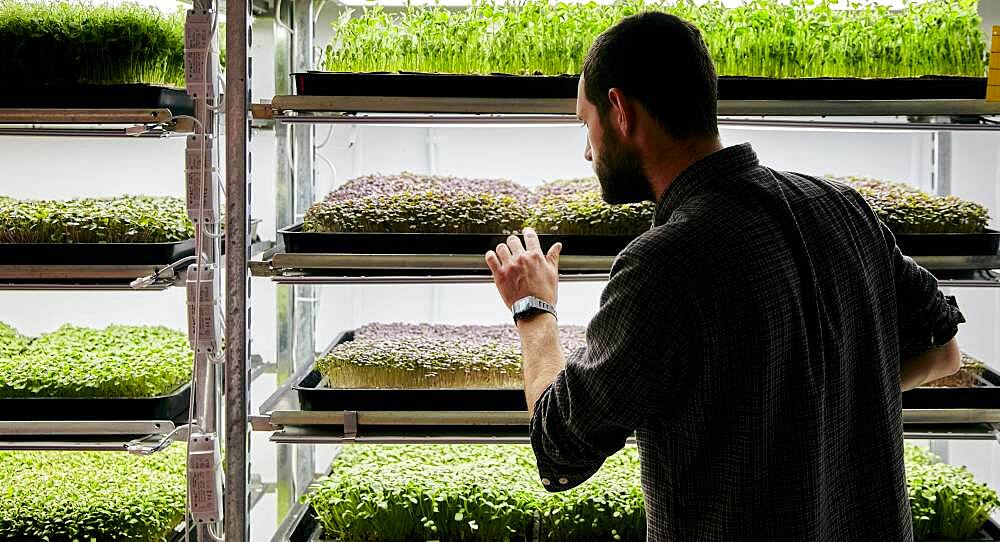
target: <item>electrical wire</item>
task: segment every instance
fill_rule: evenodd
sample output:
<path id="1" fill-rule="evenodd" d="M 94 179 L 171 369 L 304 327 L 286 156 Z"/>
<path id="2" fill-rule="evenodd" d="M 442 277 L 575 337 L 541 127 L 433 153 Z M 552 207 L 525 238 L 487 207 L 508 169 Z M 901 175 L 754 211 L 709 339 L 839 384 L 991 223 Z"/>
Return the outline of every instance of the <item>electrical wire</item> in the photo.
<path id="1" fill-rule="evenodd" d="M 314 149 L 319 149 L 325 147 L 329 142 L 332 136 L 333 128 L 335 127 L 331 123 L 328 127 L 328 131 L 322 142 L 313 146 Z"/>
<path id="2" fill-rule="evenodd" d="M 218 524 L 207 524 L 205 529 L 208 534 L 210 538 L 217 542 L 223 542 L 225 541 L 224 537 L 220 535 L 215 533 L 214 527 Z"/>
<path id="3" fill-rule="evenodd" d="M 294 33 L 294 30 L 289 26 L 282 22 L 280 18 L 281 10 L 281 6 L 282 0 L 276 0 L 275 13 L 275 22 L 281 27 L 290 33 Z"/>
<path id="4" fill-rule="evenodd" d="M 315 157 L 326 164 L 330 169 L 332 178 L 327 191 L 331 190 L 336 184 L 338 175 L 336 168 L 332 162 L 320 153 L 315 153 Z"/>
<path id="5" fill-rule="evenodd" d="M 320 15 L 323 9 L 327 4 L 327 0 L 322 0 L 319 5 L 316 9 L 316 13 L 314 14 L 313 23 L 314 27 L 317 24 L 320 18 Z"/>
<path id="6" fill-rule="evenodd" d="M 130 287 L 138 289 L 144 288 L 151 285 L 157 281 L 162 273 L 168 270 L 172 271 L 185 264 L 198 259 L 194 256 L 188 256 L 177 261 L 161 269 L 157 270 L 151 275 L 138 278 L 130 282 Z"/>
<path id="7" fill-rule="evenodd" d="M 187 118 L 193 121 L 201 135 L 201 179 L 198 197 L 202 202 L 196 227 L 195 252 L 196 280 L 200 286 L 202 266 L 201 259 L 203 255 L 202 248 L 203 236 L 200 235 L 204 216 L 204 196 L 206 163 L 205 154 L 207 136 L 204 125 L 200 119 L 186 115 L 180 115 L 173 118 Z M 200 294 L 195 297 L 194 354 L 191 390 L 189 397 L 188 424 L 189 429 L 187 437 L 188 452 L 186 456 L 186 471 L 190 472 L 191 465 L 190 458 L 190 452 L 192 429 L 196 428 L 201 431 L 200 425 L 196 423 L 195 416 L 196 399 L 198 388 L 198 359 L 197 350 L 199 342 L 200 322 Z M 189 542 L 190 520 L 190 512 L 185 513 L 184 537 L 185 542 Z M 191 503 L 190 486 L 186 486 L 186 502 Z M 206 96 L 201 98 L 207 100 Z"/>
<path id="8" fill-rule="evenodd" d="M 154 445 L 150 447 L 146 446 L 141 439 L 135 439 L 125 444 L 126 451 L 132 454 L 142 456 L 151 455 L 167 448 L 172 442 L 177 433 L 183 430 L 190 430 L 190 426 L 186 424 L 176 427 L 171 432 L 164 436 Z"/>

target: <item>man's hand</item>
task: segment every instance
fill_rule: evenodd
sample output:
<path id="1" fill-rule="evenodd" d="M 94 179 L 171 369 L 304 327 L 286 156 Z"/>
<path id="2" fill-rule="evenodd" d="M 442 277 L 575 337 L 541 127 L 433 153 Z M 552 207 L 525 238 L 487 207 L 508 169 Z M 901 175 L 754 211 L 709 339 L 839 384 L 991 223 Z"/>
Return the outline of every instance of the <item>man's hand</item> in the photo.
<path id="1" fill-rule="evenodd" d="M 505 244 L 499 244 L 494 251 L 486 252 L 486 262 L 491 271 L 495 283 L 504 303 L 509 309 L 515 301 L 527 296 L 534 296 L 555 306 L 558 294 L 558 261 L 562 246 L 560 242 L 553 244 L 546 255 L 542 253 L 538 237 L 532 228 L 524 228 L 524 247 L 517 235 L 511 235 Z"/>

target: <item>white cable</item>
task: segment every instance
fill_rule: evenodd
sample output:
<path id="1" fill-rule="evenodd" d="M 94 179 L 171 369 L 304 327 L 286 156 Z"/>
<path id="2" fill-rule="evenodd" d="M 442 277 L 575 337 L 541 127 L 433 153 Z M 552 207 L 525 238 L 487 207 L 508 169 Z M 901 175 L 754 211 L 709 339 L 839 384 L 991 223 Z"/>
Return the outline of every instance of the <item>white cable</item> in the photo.
<path id="1" fill-rule="evenodd" d="M 335 165 L 328 159 L 320 153 L 315 153 L 315 157 L 322 161 L 330 168 L 332 177 L 330 184 L 328 186 L 327 192 L 333 189 L 336 185 L 338 174 Z"/>
<path id="2" fill-rule="evenodd" d="M 315 26 L 318 22 L 320 18 L 320 15 L 323 9 L 327 4 L 327 0 L 322 0 L 319 5 L 316 9 L 316 13 L 314 14 L 313 25 Z"/>
<path id="3" fill-rule="evenodd" d="M 280 18 L 281 10 L 281 0 L 276 0 L 275 13 L 275 21 L 279 26 L 283 28 L 290 33 L 294 33 L 294 30 L 289 26 L 282 22 Z"/>
<path id="4" fill-rule="evenodd" d="M 169 446 L 172 442 L 177 433 L 183 430 L 189 430 L 191 427 L 185 424 L 177 427 L 172 431 L 163 437 L 154 446 L 148 446 L 143 443 L 141 439 L 137 439 L 130 441 L 124 445 L 127 452 L 137 455 L 146 456 L 161 451 Z"/>
<path id="5" fill-rule="evenodd" d="M 319 149 L 325 147 L 329 142 L 331 138 L 334 126 L 331 124 L 327 126 L 329 129 L 327 133 L 322 142 L 313 146 L 314 149 Z"/>
<path id="6" fill-rule="evenodd" d="M 188 256 L 154 272 L 152 275 L 138 278 L 130 282 L 130 287 L 137 289 L 145 288 L 155 283 L 159 278 L 162 273 L 168 270 L 173 270 L 185 264 L 197 259 L 196 256 Z"/>
<path id="7" fill-rule="evenodd" d="M 224 542 L 225 538 L 215 533 L 214 528 L 217 524 L 207 524 L 205 530 L 211 539 L 217 542 Z"/>

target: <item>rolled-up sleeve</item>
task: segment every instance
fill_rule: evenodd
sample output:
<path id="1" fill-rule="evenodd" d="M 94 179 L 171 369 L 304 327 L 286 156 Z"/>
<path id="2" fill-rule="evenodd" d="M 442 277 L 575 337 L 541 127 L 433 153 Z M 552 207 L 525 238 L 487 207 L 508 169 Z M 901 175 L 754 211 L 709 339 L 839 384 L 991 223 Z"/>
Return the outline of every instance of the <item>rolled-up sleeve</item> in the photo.
<path id="1" fill-rule="evenodd" d="M 960 311 L 953 297 L 945 296 L 939 290 L 937 281 L 932 274 L 901 253 L 890 230 L 882 223 L 883 234 L 892 263 L 896 290 L 900 355 L 904 359 L 924 352 L 936 345 L 943 345 L 956 335 L 958 325 L 965 322 L 965 318 Z"/>
<path id="2" fill-rule="evenodd" d="M 565 368 L 537 400 L 530 424 L 530 435 L 542 483 L 550 491 L 561 491 L 577 486 L 594 474 L 608 457 L 623 447 L 627 439 L 646 418 L 667 406 L 667 399 L 679 400 L 678 389 L 686 373 L 689 350 L 692 343 L 690 317 L 683 294 L 684 285 L 668 275 L 651 246 L 644 251 L 628 249 L 617 258 L 602 296 L 600 308 L 588 327 L 586 346 L 569 356 Z"/>

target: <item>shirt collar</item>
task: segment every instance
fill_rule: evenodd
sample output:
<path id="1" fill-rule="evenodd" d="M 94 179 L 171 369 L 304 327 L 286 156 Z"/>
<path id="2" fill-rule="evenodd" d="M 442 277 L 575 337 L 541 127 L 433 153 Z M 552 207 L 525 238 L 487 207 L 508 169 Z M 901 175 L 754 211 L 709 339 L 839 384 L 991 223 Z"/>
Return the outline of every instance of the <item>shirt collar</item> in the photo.
<path id="1" fill-rule="evenodd" d="M 719 150 L 703 158 L 691 165 L 675 178 L 668 188 L 666 192 L 657 204 L 654 219 L 654 226 L 658 226 L 668 221 L 673 212 L 692 194 L 705 182 L 713 179 L 726 176 L 759 166 L 759 162 L 757 156 L 748 142 Z"/>

